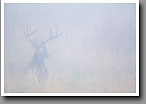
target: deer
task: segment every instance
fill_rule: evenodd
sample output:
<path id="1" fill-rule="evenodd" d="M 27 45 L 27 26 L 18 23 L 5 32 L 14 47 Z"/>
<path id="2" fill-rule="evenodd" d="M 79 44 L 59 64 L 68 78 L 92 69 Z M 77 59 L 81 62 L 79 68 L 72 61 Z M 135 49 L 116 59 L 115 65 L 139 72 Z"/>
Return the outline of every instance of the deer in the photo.
<path id="1" fill-rule="evenodd" d="M 30 37 L 34 35 L 38 30 L 38 28 L 37 28 L 32 31 L 29 29 L 28 28 L 28 24 L 27 26 L 27 30 L 28 31 L 24 32 L 25 39 L 31 44 L 35 51 L 31 60 L 28 64 L 25 73 L 26 71 L 26 74 L 31 72 L 35 77 L 34 79 L 36 83 L 42 82 L 42 81 L 47 79 L 48 75 L 48 70 L 46 66 L 45 65 L 45 59 L 49 58 L 50 55 L 48 54 L 47 50 L 46 45 L 48 42 L 58 38 L 62 35 L 63 32 L 61 31 L 62 32 L 58 32 L 58 28 L 57 27 L 57 31 L 55 35 L 52 34 L 52 31 L 49 32 L 49 36 L 48 39 L 44 40 L 46 41 L 42 40 L 41 39 L 41 43 L 39 45 L 35 43 L 35 42 L 30 39 Z"/>

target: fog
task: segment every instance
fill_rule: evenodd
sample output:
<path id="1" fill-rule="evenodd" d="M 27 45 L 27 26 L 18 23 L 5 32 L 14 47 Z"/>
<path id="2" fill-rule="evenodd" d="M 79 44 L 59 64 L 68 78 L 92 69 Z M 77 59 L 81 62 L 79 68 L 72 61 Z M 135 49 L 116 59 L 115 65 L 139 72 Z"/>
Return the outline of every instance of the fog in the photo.
<path id="1" fill-rule="evenodd" d="M 111 4 L 113 3 L 105 4 L 100 3 L 98 4 L 62 4 L 18 4 L 12 3 L 14 4 L 5 4 L 4 11 L 4 42 L 5 59 L 4 72 L 4 83 L 5 87 L 3 91 L 8 92 L 68 92 L 104 92 L 108 93 L 119 92 L 136 92 L 136 4 Z M 45 57 L 45 54 L 39 54 L 35 55 L 37 48 L 33 46 L 31 42 L 35 43 L 35 45 L 39 47 L 42 41 L 48 40 L 51 36 L 55 37 L 58 33 L 62 34 L 60 36 L 47 42 L 45 45 L 47 53 L 49 57 Z M 37 58 L 38 61 L 43 60 L 42 64 L 34 64 L 34 58 Z M 38 74 L 38 75 L 34 73 L 32 67 L 29 66 L 30 64 L 34 66 Z M 27 37 L 25 35 L 34 31 L 37 30 L 31 36 Z M 42 73 L 42 70 L 46 70 L 47 71 Z M 40 82 L 37 81 L 39 78 Z"/>

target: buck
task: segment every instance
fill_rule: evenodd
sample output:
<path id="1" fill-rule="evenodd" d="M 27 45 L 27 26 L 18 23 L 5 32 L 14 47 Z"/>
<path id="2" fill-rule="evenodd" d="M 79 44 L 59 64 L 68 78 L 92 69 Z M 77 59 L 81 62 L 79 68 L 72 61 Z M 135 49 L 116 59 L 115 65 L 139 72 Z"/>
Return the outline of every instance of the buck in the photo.
<path id="1" fill-rule="evenodd" d="M 35 31 L 29 32 L 31 30 L 28 30 L 28 25 L 27 28 L 27 32 L 24 33 L 24 35 L 27 41 L 29 41 L 32 46 L 35 50 L 34 54 L 33 55 L 32 59 L 27 66 L 26 70 L 25 72 L 33 74 L 35 82 L 37 82 L 37 83 L 42 81 L 46 79 L 47 79 L 48 75 L 48 70 L 46 66 L 45 65 L 45 61 L 44 63 L 45 59 L 46 59 L 50 56 L 49 55 L 47 51 L 46 44 L 50 41 L 59 37 L 62 35 L 62 32 L 58 32 L 58 28 L 56 34 L 57 35 L 52 35 L 52 32 L 50 32 L 50 34 L 48 35 L 50 35 L 48 39 L 44 41 L 42 40 L 40 44 L 39 45 L 34 42 L 29 38 L 36 33 L 38 29 L 33 30 Z"/>

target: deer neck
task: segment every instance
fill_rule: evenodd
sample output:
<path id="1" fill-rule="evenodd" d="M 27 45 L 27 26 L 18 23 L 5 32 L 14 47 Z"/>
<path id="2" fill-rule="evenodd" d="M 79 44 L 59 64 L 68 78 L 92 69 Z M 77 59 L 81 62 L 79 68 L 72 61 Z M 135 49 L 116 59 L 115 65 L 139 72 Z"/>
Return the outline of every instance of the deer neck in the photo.
<path id="1" fill-rule="evenodd" d="M 35 53 L 33 57 L 31 62 L 32 66 L 39 67 L 43 67 L 44 65 L 44 58 L 36 52 Z"/>

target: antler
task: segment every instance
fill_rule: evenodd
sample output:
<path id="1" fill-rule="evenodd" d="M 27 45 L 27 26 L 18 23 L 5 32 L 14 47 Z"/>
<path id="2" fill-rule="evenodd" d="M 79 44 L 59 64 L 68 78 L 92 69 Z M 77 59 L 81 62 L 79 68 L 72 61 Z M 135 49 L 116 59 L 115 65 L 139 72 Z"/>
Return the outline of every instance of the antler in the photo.
<path id="1" fill-rule="evenodd" d="M 52 31 L 50 31 L 50 35 L 49 40 L 48 38 L 45 42 L 45 44 L 51 40 L 55 39 L 61 36 L 63 32 L 61 31 L 62 32 L 58 32 L 58 28 L 57 27 L 57 31 L 55 36 L 52 35 Z"/>
<path id="2" fill-rule="evenodd" d="M 34 42 L 29 39 L 29 37 L 33 35 L 35 33 L 37 33 L 35 32 L 39 29 L 38 28 L 33 31 L 29 33 L 28 26 L 27 24 L 27 32 L 24 32 L 24 35 L 27 40 L 33 45 L 34 48 L 36 45 Z"/>

